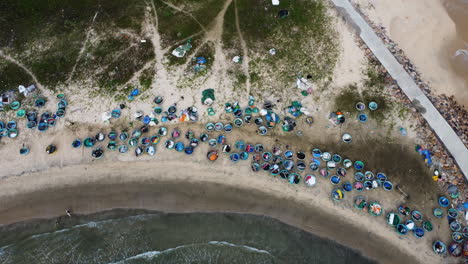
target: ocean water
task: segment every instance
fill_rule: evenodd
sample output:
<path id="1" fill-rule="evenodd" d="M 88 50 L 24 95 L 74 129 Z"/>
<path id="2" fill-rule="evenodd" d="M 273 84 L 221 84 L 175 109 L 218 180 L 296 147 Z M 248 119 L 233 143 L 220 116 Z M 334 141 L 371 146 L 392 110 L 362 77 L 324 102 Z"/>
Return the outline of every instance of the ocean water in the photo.
<path id="1" fill-rule="evenodd" d="M 374 263 L 352 250 L 327 239 L 323 239 L 268 217 L 241 214 L 209 213 L 173 214 L 147 213 L 128 216 L 120 209 L 118 216 L 109 217 L 109 213 L 96 214 L 91 217 L 76 217 L 72 220 L 64 219 L 59 223 L 59 227 L 49 228 L 55 226 L 55 219 L 44 221 L 33 221 L 26 224 L 17 225 L 13 228 L 2 228 L 0 234 L 0 263 L 24 264 L 57 263 L 101 263 L 105 264 L 188 263 L 286 263 L 327 263 L 331 264 L 350 263 Z"/>

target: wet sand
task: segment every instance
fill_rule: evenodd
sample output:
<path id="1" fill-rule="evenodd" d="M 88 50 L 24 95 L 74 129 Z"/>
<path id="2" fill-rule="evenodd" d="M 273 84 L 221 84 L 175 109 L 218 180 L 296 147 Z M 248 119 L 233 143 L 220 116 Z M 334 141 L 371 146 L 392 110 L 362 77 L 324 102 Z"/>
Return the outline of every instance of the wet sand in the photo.
<path id="1" fill-rule="evenodd" d="M 343 217 L 341 213 L 336 214 L 329 210 L 324 210 L 328 205 L 322 208 L 315 203 L 303 203 L 303 200 L 293 196 L 286 198 L 274 195 L 269 191 L 265 191 L 216 183 L 198 183 L 190 181 L 174 182 L 156 179 L 157 173 L 155 179 L 148 179 L 143 183 L 127 182 L 123 184 L 111 184 L 104 180 L 98 183 L 87 184 L 59 189 L 52 188 L 15 197 L 13 201 L 3 199 L 2 207 L 7 203 L 15 208 L 2 208 L 0 220 L 3 223 L 40 216 L 45 217 L 52 217 L 63 213 L 64 208 L 73 208 L 74 212 L 85 213 L 96 212 L 117 207 L 122 208 L 142 208 L 158 210 L 166 212 L 234 212 L 250 213 L 270 216 L 323 237 L 328 237 L 348 246 L 359 250 L 369 257 L 377 259 L 383 263 L 394 263 L 398 261 L 417 263 L 417 259 L 394 246 L 374 231 L 370 230 Z M 219 177 L 227 176 L 219 172 Z M 118 177 L 125 177 L 119 173 Z M 360 245 L 355 245 L 358 240 Z M 373 227 L 373 223 L 368 226 Z M 340 207 L 334 209 L 340 210 Z"/>

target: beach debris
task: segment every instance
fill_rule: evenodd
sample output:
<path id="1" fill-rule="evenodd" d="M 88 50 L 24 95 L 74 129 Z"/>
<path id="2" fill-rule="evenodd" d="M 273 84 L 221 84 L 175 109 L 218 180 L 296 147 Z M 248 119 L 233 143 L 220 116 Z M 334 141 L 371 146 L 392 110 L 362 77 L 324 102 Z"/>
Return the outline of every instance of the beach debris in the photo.
<path id="1" fill-rule="evenodd" d="M 26 97 L 36 89 L 36 86 L 35 85 L 31 85 L 26 88 L 25 86 L 21 85 L 19 85 L 18 88 L 19 93 L 21 93 Z"/>
<path id="2" fill-rule="evenodd" d="M 202 91 L 202 96 L 201 100 L 204 105 L 212 105 L 215 99 L 214 89 L 206 89 Z"/>
<path id="3" fill-rule="evenodd" d="M 405 128 L 401 127 L 400 126 L 399 131 L 402 136 L 406 136 L 407 134 L 407 130 Z"/>
<path id="4" fill-rule="evenodd" d="M 416 145 L 415 150 L 423 157 L 424 161 L 427 165 L 431 165 L 432 163 L 432 156 L 430 150 L 424 148 L 419 145 Z"/>
<path id="5" fill-rule="evenodd" d="M 112 114 L 111 111 L 107 111 L 103 113 L 102 113 L 101 117 L 102 121 L 106 122 L 107 121 L 111 119 L 112 118 Z"/>
<path id="6" fill-rule="evenodd" d="M 309 83 L 308 79 L 301 77 L 297 77 L 296 80 L 296 84 L 297 88 L 308 93 L 309 95 L 312 91 L 312 84 Z"/>
<path id="7" fill-rule="evenodd" d="M 141 93 L 140 92 L 138 88 L 136 88 L 132 90 L 127 98 L 128 98 L 129 101 L 133 101 L 135 96 L 137 96 Z"/>
<path id="8" fill-rule="evenodd" d="M 289 11 L 284 9 L 283 9 L 279 11 L 278 14 L 278 18 L 283 19 L 288 17 L 289 13 Z"/>
<path id="9" fill-rule="evenodd" d="M 184 57 L 187 52 L 191 50 L 192 46 L 191 43 L 191 39 L 190 39 L 183 45 L 181 45 L 174 49 L 171 54 L 176 57 L 180 58 Z"/>
<path id="10" fill-rule="evenodd" d="M 179 120 L 182 122 L 189 121 L 195 122 L 198 121 L 198 110 L 195 106 L 191 106 L 186 109 L 182 110 L 180 116 Z"/>
<path id="11" fill-rule="evenodd" d="M 276 6 L 280 4 L 280 0 L 272 0 L 272 5 Z"/>
<path id="12" fill-rule="evenodd" d="M 202 72 L 206 70 L 207 68 L 206 63 L 207 61 L 205 57 L 201 56 L 199 57 L 195 57 L 193 58 L 194 62 L 196 62 L 194 66 L 193 65 L 193 70 L 198 73 L 198 72 Z"/>
<path id="13" fill-rule="evenodd" d="M 238 55 L 237 55 L 233 57 L 232 60 L 234 63 L 238 63 L 238 64 L 242 63 L 242 57 Z"/>
<path id="14" fill-rule="evenodd" d="M 276 49 L 275 48 L 271 48 L 269 51 L 270 55 L 276 55 Z"/>

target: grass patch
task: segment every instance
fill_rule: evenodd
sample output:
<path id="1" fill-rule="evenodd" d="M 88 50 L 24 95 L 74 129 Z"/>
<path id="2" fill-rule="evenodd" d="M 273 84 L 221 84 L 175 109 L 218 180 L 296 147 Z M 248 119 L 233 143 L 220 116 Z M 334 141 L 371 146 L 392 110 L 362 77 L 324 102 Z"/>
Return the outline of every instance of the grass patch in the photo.
<path id="1" fill-rule="evenodd" d="M 336 111 L 349 112 L 352 116 L 357 114 L 356 103 L 361 102 L 365 104 L 367 109 L 365 112 L 371 119 L 375 120 L 379 123 L 383 122 L 391 113 L 393 108 L 393 103 L 388 99 L 388 95 L 380 90 L 368 88 L 361 93 L 355 85 L 350 85 L 345 89 L 337 96 L 335 97 L 334 106 Z M 371 102 L 376 102 L 379 108 L 373 111 L 368 110 L 368 104 Z"/>
<path id="2" fill-rule="evenodd" d="M 346 89 L 337 96 L 335 98 L 335 110 L 338 111 L 353 113 L 357 112 L 356 106 L 355 108 L 356 103 L 362 100 L 362 97 L 358 89 L 355 85 L 349 85 Z"/>
<path id="3" fill-rule="evenodd" d="M 139 83 L 143 92 L 149 89 L 153 81 L 153 79 L 155 72 L 154 67 L 150 67 L 150 68 L 144 70 L 141 74 L 139 78 Z"/>
<path id="4" fill-rule="evenodd" d="M 327 9 L 323 1 L 319 0 L 314 1 L 302 0 L 281 0 L 279 6 L 272 6 L 270 0 L 236 0 L 237 5 L 240 28 L 244 38 L 252 54 L 261 54 L 257 62 L 262 72 L 266 68 L 274 70 L 265 74 L 273 77 L 275 83 L 290 83 L 299 75 L 312 75 L 311 81 L 316 83 L 327 82 L 332 74 L 339 54 L 337 39 L 337 34 L 333 26 L 333 18 L 327 14 Z M 228 30 L 224 37 L 227 49 L 231 48 L 229 42 L 234 35 L 232 24 L 224 23 Z M 281 9 L 289 12 L 288 17 L 280 19 L 278 15 Z M 276 55 L 272 56 L 267 53 L 270 48 L 276 48 Z"/>
<path id="5" fill-rule="evenodd" d="M 180 58 L 175 56 L 171 54 L 174 49 L 181 45 L 187 44 L 186 43 L 186 41 L 179 43 L 175 45 L 170 48 L 168 53 L 167 54 L 167 65 L 169 66 L 173 66 L 182 65 L 186 63 L 188 58 L 189 60 L 193 55 L 194 50 L 202 43 L 201 38 L 197 37 L 189 40 L 192 46 L 192 49 L 187 52 L 184 57 Z"/>
<path id="6" fill-rule="evenodd" d="M 209 42 L 207 42 L 207 43 L 203 45 L 197 53 L 192 57 L 188 57 L 191 61 L 190 65 L 189 63 L 190 71 L 191 71 L 195 73 L 195 76 L 200 75 L 204 75 L 210 71 L 212 67 L 214 60 L 214 54 L 215 52 L 213 43 Z M 195 72 L 194 68 L 196 66 L 198 57 L 203 57 L 206 59 L 206 63 L 203 65 L 207 67 L 206 68 L 205 70 L 197 72 Z"/>
<path id="7" fill-rule="evenodd" d="M 86 33 L 95 17 L 93 28 L 97 35 L 101 35 L 111 30 L 116 31 L 123 29 L 136 32 L 138 34 L 141 30 L 141 24 L 147 2 L 143 0 L 79 0 L 5 0 L 0 2 L 0 47 L 20 60 L 36 74 L 40 82 L 51 88 L 58 84 L 63 83 L 67 80 L 74 66 L 86 36 Z M 105 52 L 112 52 L 111 47 L 105 47 L 100 52 L 102 57 Z"/>
<path id="8" fill-rule="evenodd" d="M 222 41 L 225 46 L 232 48 L 239 48 L 240 46 L 236 25 L 235 14 L 235 2 L 233 1 L 229 6 L 226 11 L 224 18 L 223 28 Z"/>
<path id="9" fill-rule="evenodd" d="M 161 0 L 154 0 L 154 2 L 158 16 L 158 28 L 159 32 L 162 37 L 162 44 L 164 48 L 171 45 L 175 42 L 179 41 L 197 33 L 201 31 L 202 29 L 191 17 L 175 9 L 168 6 Z"/>
<path id="10" fill-rule="evenodd" d="M 384 88 L 387 83 L 386 79 L 384 74 L 378 71 L 375 65 L 369 65 L 364 73 L 366 77 L 364 84 L 366 87 L 381 90 Z"/>
<path id="11" fill-rule="evenodd" d="M 133 77 L 134 73 L 140 70 L 146 63 L 148 61 L 154 58 L 154 52 L 153 48 L 151 44 L 147 42 L 148 43 L 142 43 L 138 45 L 131 48 L 131 49 L 109 65 L 106 71 L 103 72 L 97 76 L 99 86 L 101 91 L 108 94 L 112 94 L 119 91 L 119 87 L 126 83 Z"/>
<path id="12" fill-rule="evenodd" d="M 9 90 L 13 90 L 17 91 L 18 85 L 23 85 L 26 87 L 34 83 L 30 75 L 26 73 L 23 69 L 14 64 L 4 60 L 0 61 L 0 62 L 0 94 Z"/>

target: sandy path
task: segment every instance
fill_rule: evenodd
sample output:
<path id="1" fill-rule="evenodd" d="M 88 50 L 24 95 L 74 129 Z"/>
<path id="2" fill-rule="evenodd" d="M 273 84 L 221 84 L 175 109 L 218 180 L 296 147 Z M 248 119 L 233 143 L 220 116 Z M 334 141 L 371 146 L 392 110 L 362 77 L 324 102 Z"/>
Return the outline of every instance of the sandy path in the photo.
<path id="1" fill-rule="evenodd" d="M 70 81 L 73 77 L 77 66 L 81 59 L 83 55 L 85 50 L 86 50 L 87 44 L 91 35 L 93 31 L 93 29 L 92 27 L 98 15 L 99 11 L 97 11 L 94 16 L 91 23 L 90 27 L 87 30 L 86 36 L 84 42 L 83 40 L 82 46 L 77 57 L 74 65 L 71 72 L 70 73 L 68 78 L 67 79 L 66 83 L 70 83 Z"/>
<path id="2" fill-rule="evenodd" d="M 158 17 L 157 11 L 153 1 L 149 1 L 151 2 L 151 7 L 154 17 L 152 17 L 152 31 L 151 40 L 153 44 L 156 62 L 155 65 L 155 80 L 159 86 L 170 88 L 169 75 L 166 69 L 163 64 L 164 54 L 161 43 L 161 37 L 158 30 L 159 26 Z"/>
<path id="3" fill-rule="evenodd" d="M 246 86 L 247 94 L 250 94 L 250 89 L 251 83 L 249 69 L 249 65 L 250 59 L 248 54 L 248 50 L 246 42 L 243 37 L 240 27 L 238 12 L 236 0 L 234 0 L 235 14 L 235 20 L 237 32 L 239 37 L 242 49 L 243 54 L 242 61 L 242 66 L 244 73 L 246 77 Z"/>
<path id="4" fill-rule="evenodd" d="M 202 30 L 206 32 L 207 31 L 204 25 L 199 22 L 192 14 L 193 13 L 188 12 L 185 10 L 174 5 L 174 4 L 164 1 L 162 1 L 163 3 L 172 8 L 187 15 L 195 21 L 202 29 Z"/>

